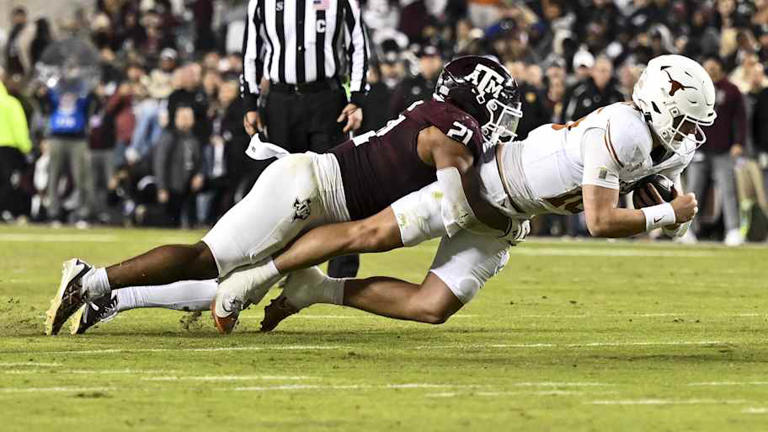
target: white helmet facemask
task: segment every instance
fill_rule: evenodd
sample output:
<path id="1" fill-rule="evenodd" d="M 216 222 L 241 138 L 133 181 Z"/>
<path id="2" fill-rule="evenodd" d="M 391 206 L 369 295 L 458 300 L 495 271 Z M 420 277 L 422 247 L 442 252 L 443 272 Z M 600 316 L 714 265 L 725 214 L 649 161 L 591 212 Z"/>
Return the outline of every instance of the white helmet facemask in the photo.
<path id="1" fill-rule="evenodd" d="M 513 102 L 509 104 L 505 104 L 498 100 L 494 99 L 487 102 L 486 107 L 489 112 L 489 121 L 481 127 L 483 134 L 487 139 L 487 142 L 491 145 L 495 145 L 500 142 L 508 142 L 513 140 L 517 136 L 516 132 L 519 122 L 522 117 L 521 102 Z"/>

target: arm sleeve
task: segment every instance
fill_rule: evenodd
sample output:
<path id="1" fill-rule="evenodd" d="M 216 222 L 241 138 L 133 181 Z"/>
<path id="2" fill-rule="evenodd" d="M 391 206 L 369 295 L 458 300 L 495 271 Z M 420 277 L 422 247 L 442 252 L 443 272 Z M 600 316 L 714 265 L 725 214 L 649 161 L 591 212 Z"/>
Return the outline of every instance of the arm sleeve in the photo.
<path id="1" fill-rule="evenodd" d="M 584 165 L 583 170 L 582 184 L 589 184 L 603 187 L 611 189 L 619 189 L 619 180 L 620 164 L 615 150 L 606 133 L 602 129 L 594 128 L 585 132 L 582 139 L 582 153 Z"/>
<path id="2" fill-rule="evenodd" d="M 259 84 L 261 80 L 263 72 L 263 62 L 261 57 L 264 43 L 262 36 L 259 30 L 261 26 L 257 24 L 258 15 L 257 10 L 258 0 L 250 0 L 248 4 L 247 20 L 243 38 L 243 72 L 240 78 L 241 82 L 241 95 L 244 101 L 246 111 L 256 111 L 258 108 Z"/>
<path id="3" fill-rule="evenodd" d="M 361 107 L 363 97 L 367 91 L 367 77 L 369 50 L 369 46 L 368 35 L 362 18 L 359 0 L 344 0 L 345 18 L 345 34 L 348 46 L 347 51 L 349 62 L 351 66 L 350 77 L 350 82 L 351 102 Z"/>

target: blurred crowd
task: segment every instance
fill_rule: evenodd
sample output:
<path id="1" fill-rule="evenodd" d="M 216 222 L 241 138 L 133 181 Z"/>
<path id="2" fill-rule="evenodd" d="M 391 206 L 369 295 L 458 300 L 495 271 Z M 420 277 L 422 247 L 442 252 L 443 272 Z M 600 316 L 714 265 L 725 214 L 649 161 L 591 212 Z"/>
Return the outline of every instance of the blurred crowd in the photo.
<path id="1" fill-rule="evenodd" d="M 93 10 L 72 10 L 65 18 L 50 22 L 44 17 L 31 18 L 21 6 L 15 9 L 6 35 L 0 35 L 5 70 L 0 89 L 0 106 L 17 114 L 0 117 L 0 214 L 6 222 L 19 218 L 85 225 L 95 223 L 189 226 L 209 225 L 246 193 L 253 181 L 252 164 L 242 153 L 249 141 L 244 131 L 238 79 L 242 69 L 240 49 L 245 16 L 245 0 L 95 0 Z M 765 172 L 768 168 L 768 82 L 765 69 L 768 58 L 768 0 L 366 0 L 361 3 L 372 46 L 362 133 L 383 126 L 388 119 L 415 101 L 430 98 L 443 63 L 461 54 L 494 55 L 505 64 L 521 85 L 524 116 L 518 131 L 520 140 L 540 124 L 572 122 L 601 106 L 631 99 L 632 88 L 650 57 L 677 52 L 701 61 L 716 83 L 718 121 L 705 131 L 708 137 L 685 176 L 686 188 L 695 191 L 706 208 L 687 241 L 700 237 L 723 239 L 730 245 L 766 237 Z M 40 66 L 51 46 L 77 40 L 93 45 L 97 80 L 90 86 L 65 76 L 54 83 Z M 543 217 L 534 224 L 537 235 L 587 235 L 582 217 Z M 29 133 L 5 137 L 5 131 L 17 130 L 24 119 Z"/>

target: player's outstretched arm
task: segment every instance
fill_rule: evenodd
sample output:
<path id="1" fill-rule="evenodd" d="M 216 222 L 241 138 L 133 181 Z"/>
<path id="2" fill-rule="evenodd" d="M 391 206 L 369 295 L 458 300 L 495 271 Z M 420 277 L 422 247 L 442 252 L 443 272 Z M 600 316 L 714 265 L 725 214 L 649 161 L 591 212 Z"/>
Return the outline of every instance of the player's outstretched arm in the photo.
<path id="1" fill-rule="evenodd" d="M 697 210 L 697 203 L 693 194 L 679 195 L 671 203 L 658 205 L 641 210 L 617 208 L 619 190 L 585 183 L 582 190 L 585 216 L 589 233 L 596 237 L 607 237 L 612 238 L 627 237 L 651 230 L 663 226 L 688 222 L 693 218 Z"/>
<path id="2" fill-rule="evenodd" d="M 502 234 L 506 233 L 509 226 L 508 218 L 487 202 L 481 196 L 479 183 L 473 165 L 474 158 L 466 146 L 448 137 L 435 127 L 423 130 L 419 137 L 419 150 L 421 154 L 425 149 L 429 153 L 421 157 L 428 163 L 433 163 L 437 171 L 438 182 L 444 195 L 443 202 L 443 213 L 449 235 L 461 229 L 484 231 L 478 224 L 484 225 L 498 231 Z"/>

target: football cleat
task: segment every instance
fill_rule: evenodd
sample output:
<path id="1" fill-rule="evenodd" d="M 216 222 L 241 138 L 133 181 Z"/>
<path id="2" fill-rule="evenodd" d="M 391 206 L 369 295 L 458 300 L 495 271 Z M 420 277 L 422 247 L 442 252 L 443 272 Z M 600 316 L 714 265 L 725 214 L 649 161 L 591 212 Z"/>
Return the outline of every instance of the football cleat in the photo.
<path id="1" fill-rule="evenodd" d="M 92 269 L 90 265 L 78 259 L 72 259 L 63 263 L 62 275 L 59 288 L 55 297 L 51 300 L 51 304 L 46 314 L 45 329 L 45 335 L 57 335 L 66 321 L 85 304 L 85 297 L 82 291 L 82 277 Z"/>
<path id="2" fill-rule="evenodd" d="M 261 323 L 261 332 L 267 332 L 272 331 L 282 321 L 290 316 L 299 312 L 299 308 L 292 306 L 284 292 L 272 300 L 264 309 L 264 317 Z"/>
<path id="3" fill-rule="evenodd" d="M 227 334 L 234 329 L 240 312 L 252 304 L 258 304 L 266 294 L 271 287 L 281 276 L 277 274 L 271 274 L 268 261 L 263 261 L 254 265 L 233 272 L 220 281 L 216 296 L 211 306 L 211 311 L 215 326 L 220 333 Z"/>
<path id="4" fill-rule="evenodd" d="M 74 314 L 70 323 L 70 334 L 83 334 L 91 327 L 102 322 L 107 322 L 114 318 L 117 314 L 118 295 L 110 294 L 87 302 Z"/>
<path id="5" fill-rule="evenodd" d="M 228 334 L 232 332 L 238 321 L 239 314 L 243 308 L 244 302 L 234 296 L 229 296 L 219 292 L 216 297 L 212 302 L 210 308 L 213 321 L 216 328 L 221 334 Z"/>
<path id="6" fill-rule="evenodd" d="M 272 331 L 283 320 L 316 302 L 315 292 L 328 278 L 318 267 L 314 266 L 306 269 L 296 271 L 286 276 L 283 292 L 266 306 L 264 318 L 261 324 L 261 331 L 266 332 Z"/>

